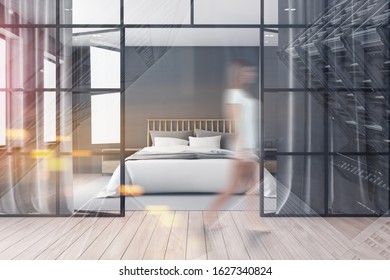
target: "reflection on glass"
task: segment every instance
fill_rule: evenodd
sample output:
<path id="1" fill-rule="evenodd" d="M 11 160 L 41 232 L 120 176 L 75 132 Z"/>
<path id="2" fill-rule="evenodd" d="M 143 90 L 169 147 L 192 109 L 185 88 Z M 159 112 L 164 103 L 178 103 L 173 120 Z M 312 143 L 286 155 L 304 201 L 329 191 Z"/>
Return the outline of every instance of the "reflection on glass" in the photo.
<path id="1" fill-rule="evenodd" d="M 2 146 L 6 144 L 6 113 L 7 115 L 6 106 L 6 93 L 4 92 L 0 92 L 0 146 Z"/>
<path id="2" fill-rule="evenodd" d="M 61 19 L 61 23 L 68 24 L 120 24 L 120 0 L 62 0 L 61 3 L 60 12 L 62 16 Z"/>
<path id="3" fill-rule="evenodd" d="M 310 73 L 303 73 L 298 71 L 301 69 L 300 58 L 293 47 L 289 48 L 288 46 L 295 40 L 296 35 L 304 31 L 302 28 L 280 28 L 265 32 L 264 37 L 264 47 L 265 71 L 264 73 L 265 79 L 264 83 L 266 88 L 304 88 L 307 83 L 312 84 L 311 80 Z"/>
<path id="4" fill-rule="evenodd" d="M 265 24 L 310 24 L 316 22 L 320 16 L 327 7 L 326 5 L 328 2 L 328 7 L 331 7 L 333 5 L 333 1 L 315 0 L 264 0 L 265 18 Z"/>
<path id="5" fill-rule="evenodd" d="M 350 214 L 373 215 L 381 215 L 388 211 L 389 186 L 388 182 L 389 170 L 389 160 L 388 156 L 352 156 L 340 154 L 332 158 L 329 164 L 330 168 L 329 181 L 330 179 L 329 198 L 329 203 L 328 207 L 332 214 Z"/>
<path id="6" fill-rule="evenodd" d="M 276 161 L 277 165 L 277 169 L 275 177 L 277 182 L 276 201 L 276 206 L 275 213 L 278 215 L 315 214 L 319 215 L 324 214 L 325 176 L 324 158 L 321 156 L 277 156 Z M 267 202 L 267 198 L 265 195 L 265 203 Z"/>
<path id="7" fill-rule="evenodd" d="M 56 20 L 56 1 L 50 0 L 21 0 L 17 1 L 1 0 L 0 3 L 0 23 L 11 24 L 55 24 Z"/>
<path id="8" fill-rule="evenodd" d="M 56 37 L 55 29 L 51 28 L 14 28 L 10 29 L 3 29 L 1 32 L 3 39 L 0 40 L 3 56 L 2 65 L 0 68 L 0 74 L 3 73 L 3 79 L 0 78 L 1 88 L 23 88 L 28 89 L 45 88 L 45 78 L 47 84 L 50 79 L 49 87 L 55 87 L 55 66 L 48 65 L 48 60 L 54 63 L 56 52 L 55 47 Z M 8 78 L 5 84 L 4 74 Z M 7 66 L 6 63 L 13 63 Z M 48 69 L 45 74 L 45 67 Z M 5 74 L 6 69 L 8 72 Z"/>
<path id="9" fill-rule="evenodd" d="M 67 28 L 61 30 L 61 38 L 62 56 L 64 60 L 61 66 L 62 71 L 61 86 L 63 88 L 83 89 L 100 88 L 120 88 L 120 34 L 118 29 L 97 29 L 81 28 L 73 29 Z"/>
<path id="10" fill-rule="evenodd" d="M 190 1 L 174 0 L 161 0 L 157 1 L 151 0 L 145 0 L 141 1 L 135 0 L 125 0 L 124 5 L 125 23 L 128 24 L 190 24 Z"/>
<path id="11" fill-rule="evenodd" d="M 324 122 L 325 114 L 323 104 L 324 96 L 317 96 L 322 100 L 322 104 L 308 93 L 292 92 L 267 92 L 264 96 L 264 138 L 267 143 L 280 152 L 324 152 L 325 148 L 325 131 Z"/>
<path id="12" fill-rule="evenodd" d="M 260 24 L 260 1 L 254 0 L 239 0 L 241 1 L 233 0 L 195 0 L 194 3 L 194 23 L 197 24 Z"/>
<path id="13" fill-rule="evenodd" d="M 128 28 L 126 31 L 126 46 L 135 46 L 144 47 L 158 46 L 162 47 L 179 46 L 186 46 L 190 47 L 195 46 L 232 46 L 259 46 L 260 42 L 259 34 L 259 29 L 253 28 L 150 28 Z"/>

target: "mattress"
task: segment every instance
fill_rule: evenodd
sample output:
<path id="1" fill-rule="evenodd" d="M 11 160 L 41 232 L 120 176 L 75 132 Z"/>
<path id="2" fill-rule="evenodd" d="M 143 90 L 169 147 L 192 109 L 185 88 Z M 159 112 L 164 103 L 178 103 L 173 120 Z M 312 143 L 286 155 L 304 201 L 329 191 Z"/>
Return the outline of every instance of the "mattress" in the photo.
<path id="1" fill-rule="evenodd" d="M 186 146 L 184 147 L 175 147 L 163 148 L 151 147 L 145 148 L 128 158 L 125 162 L 125 185 L 137 185 L 141 186 L 145 194 L 189 193 L 218 193 L 223 192 L 229 182 L 234 156 L 233 152 L 220 149 L 204 149 Z M 112 176 L 104 191 L 98 195 L 101 197 L 118 196 L 118 188 L 120 185 L 120 166 L 118 166 Z M 275 196 L 276 192 L 276 184 L 275 180 L 269 172 L 265 169 L 265 195 L 270 196 Z M 236 193 L 243 193 L 246 189 L 240 188 Z M 152 157 L 157 154 L 158 160 Z M 179 158 L 175 158 L 177 153 Z"/>

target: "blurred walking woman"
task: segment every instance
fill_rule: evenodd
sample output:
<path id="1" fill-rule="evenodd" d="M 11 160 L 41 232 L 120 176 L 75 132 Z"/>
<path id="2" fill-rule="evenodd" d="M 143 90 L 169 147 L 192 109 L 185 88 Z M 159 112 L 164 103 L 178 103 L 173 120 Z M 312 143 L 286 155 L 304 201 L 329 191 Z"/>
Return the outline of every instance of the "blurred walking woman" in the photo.
<path id="1" fill-rule="evenodd" d="M 235 136 L 232 144 L 232 148 L 235 152 L 235 159 L 231 170 L 230 179 L 225 191 L 218 196 L 213 202 L 209 210 L 214 211 L 220 210 L 224 203 L 229 199 L 230 195 L 234 193 L 243 187 L 248 189 L 256 185 L 258 177 L 258 160 L 257 153 L 258 149 L 257 140 L 257 106 L 256 101 L 249 92 L 249 86 L 256 81 L 257 77 L 256 67 L 252 66 L 242 59 L 234 59 L 229 66 L 227 70 L 227 80 L 228 86 L 224 93 L 224 113 L 226 118 L 234 121 L 235 127 Z M 210 218 L 208 222 L 210 227 L 213 221 Z"/>

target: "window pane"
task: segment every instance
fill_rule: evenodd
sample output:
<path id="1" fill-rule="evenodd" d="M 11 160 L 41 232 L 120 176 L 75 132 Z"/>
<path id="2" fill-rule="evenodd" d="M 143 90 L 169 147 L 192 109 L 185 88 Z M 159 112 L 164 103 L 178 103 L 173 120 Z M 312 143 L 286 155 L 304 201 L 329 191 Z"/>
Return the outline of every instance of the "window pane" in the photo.
<path id="1" fill-rule="evenodd" d="M 120 52 L 111 50 L 109 50 L 102 48 L 92 47 L 90 48 L 91 66 L 91 88 L 120 88 Z"/>
<path id="2" fill-rule="evenodd" d="M 74 1 L 63 0 L 62 13 L 62 23 L 71 24 L 119 24 L 120 20 L 120 0 L 72 0 Z"/>
<path id="3" fill-rule="evenodd" d="M 47 73 L 53 73 L 51 66 L 45 65 L 45 60 L 49 58 L 52 62 L 55 61 L 56 49 L 56 33 L 54 28 L 10 28 L 8 29 L 3 29 L 1 33 L 5 37 L 7 52 L 7 60 L 11 64 L 6 68 L 3 65 L 2 71 L 4 74 L 6 69 L 7 85 L 6 83 L 7 88 L 22 88 L 29 89 L 44 88 L 45 77 L 44 72 L 46 67 L 48 71 Z M 5 61 L 5 58 L 0 58 L 0 61 Z M 0 56 L 5 57 L 5 55 Z"/>
<path id="4" fill-rule="evenodd" d="M 313 23 L 319 19 L 320 14 L 323 13 L 326 8 L 326 2 L 329 2 L 329 6 L 333 6 L 332 1 L 316 0 L 264 0 L 265 10 L 264 17 L 265 15 L 265 24 L 309 24 Z M 352 3 L 356 1 L 348 1 Z"/>
<path id="5" fill-rule="evenodd" d="M 116 29 L 76 28 L 78 29 L 65 28 L 61 29 L 62 55 L 64 61 L 61 65 L 61 87 L 69 89 L 71 88 L 76 89 L 105 88 L 120 88 L 120 32 Z"/>
<path id="6" fill-rule="evenodd" d="M 50 0 L 30 0 L 8 1 L 0 1 L 0 17 L 2 23 L 11 24 L 55 24 L 56 18 L 56 1 Z"/>
<path id="7" fill-rule="evenodd" d="M 44 95 L 44 142 L 51 142 L 56 141 L 56 92 L 45 92 Z M 44 88 L 56 88 L 56 65 L 52 62 L 45 58 L 44 63 Z"/>
<path id="8" fill-rule="evenodd" d="M 44 142 L 52 142 L 56 141 L 56 92 L 45 92 L 44 95 Z"/>
<path id="9" fill-rule="evenodd" d="M 6 143 L 6 96 L 4 92 L 0 92 L 0 145 L 5 145 Z"/>
<path id="10" fill-rule="evenodd" d="M 157 1 L 153 0 L 145 0 L 141 1 L 137 0 L 125 0 L 125 23 L 130 24 L 190 24 L 190 0 L 161 0 Z"/>
<path id="11" fill-rule="evenodd" d="M 5 145 L 6 143 L 6 95 L 4 92 L 0 92 L 0 145 Z M 6 44 L 5 40 L 1 39 L 0 40 L 0 88 L 5 88 L 6 86 Z"/>
<path id="12" fill-rule="evenodd" d="M 324 96 L 320 95 L 314 96 L 309 93 L 295 92 L 268 92 L 264 94 L 264 133 L 265 145 L 276 149 L 280 152 L 324 152 L 325 148 L 325 133 L 324 120 L 326 116 L 323 105 L 324 100 Z"/>
<path id="13" fill-rule="evenodd" d="M 297 35 L 302 33 L 305 29 L 291 28 L 281 28 L 277 29 L 274 29 L 274 32 L 265 32 L 264 37 L 264 41 L 265 45 L 264 50 L 264 60 L 265 69 L 264 67 L 265 87 L 268 88 L 304 88 L 306 83 L 310 83 L 317 87 L 321 85 L 320 83 L 316 84 L 317 78 L 309 71 L 299 71 L 299 69 L 303 69 L 306 65 L 304 60 L 292 45 Z"/>
<path id="14" fill-rule="evenodd" d="M 389 193 L 388 189 L 389 161 L 388 156 L 352 156 L 340 154 L 331 159 L 329 171 L 329 180 L 330 184 L 329 191 L 329 205 L 328 207 L 332 214 L 349 214 L 372 215 L 382 215 L 388 211 Z"/>
<path id="15" fill-rule="evenodd" d="M 256 0 L 194 0 L 194 23 L 197 24 L 260 24 L 260 1 Z"/>
<path id="16" fill-rule="evenodd" d="M 259 30 L 255 28 L 233 28 L 229 29 L 217 28 L 212 29 L 208 28 L 186 29 L 188 28 L 163 28 L 143 29 L 126 29 L 126 45 L 129 46 L 259 46 Z"/>
<path id="17" fill-rule="evenodd" d="M 6 86 L 6 47 L 6 41 L 2 39 L 0 39 L 0 88 L 5 88 Z"/>
<path id="18" fill-rule="evenodd" d="M 294 215 L 297 214 L 324 214 L 325 207 L 324 203 L 325 191 L 325 170 L 324 157 L 320 156 L 277 156 L 277 170 L 275 178 L 277 182 L 276 207 L 276 214 Z"/>
<path id="19" fill-rule="evenodd" d="M 95 95 L 91 97 L 91 118 L 92 140 L 92 144 L 99 144 L 120 143 L 120 93 L 113 93 L 109 94 Z"/>
<path id="20" fill-rule="evenodd" d="M 44 88 L 56 88 L 56 67 L 55 63 L 47 59 L 45 59 L 44 62 Z"/>

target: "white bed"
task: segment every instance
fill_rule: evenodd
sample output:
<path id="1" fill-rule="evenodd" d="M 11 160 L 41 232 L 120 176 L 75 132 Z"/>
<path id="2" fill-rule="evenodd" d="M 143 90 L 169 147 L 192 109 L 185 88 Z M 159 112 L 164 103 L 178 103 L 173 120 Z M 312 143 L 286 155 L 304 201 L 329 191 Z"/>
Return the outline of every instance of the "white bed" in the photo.
<path id="1" fill-rule="evenodd" d="M 221 193 L 226 187 L 230 178 L 233 156 L 233 152 L 225 149 L 194 147 L 179 145 L 178 146 L 162 147 L 158 147 L 152 146 L 144 148 L 132 156 L 154 154 L 165 155 L 176 154 L 207 155 L 206 158 L 186 159 L 165 158 L 161 159 L 148 158 L 147 160 L 142 159 L 130 160 L 125 160 L 125 185 L 138 185 L 142 187 L 145 194 L 190 193 Z M 158 120 L 165 123 L 165 125 L 158 125 L 160 131 L 166 131 L 168 122 L 171 131 L 185 130 L 200 127 L 204 129 L 210 129 L 210 121 L 212 125 L 212 131 L 226 133 L 226 127 L 230 133 L 232 129 L 232 125 L 225 120 L 205 120 L 201 123 L 200 120 L 173 120 Z M 110 197 L 119 195 L 120 177 L 120 166 L 118 166 L 112 176 L 107 186 L 103 192 L 99 193 L 98 197 Z M 264 192 L 265 196 L 272 197 L 276 197 L 276 182 L 272 175 L 265 169 L 264 172 Z M 147 144 L 151 145 L 150 131 L 156 127 L 155 122 L 151 125 L 148 119 L 148 137 Z M 171 124 L 181 124 L 176 126 Z M 244 192 L 243 188 L 240 193 Z M 222 158 L 219 156 L 223 154 Z"/>

